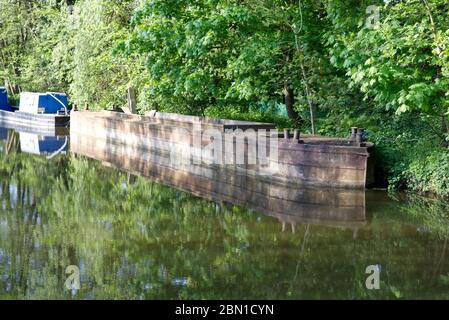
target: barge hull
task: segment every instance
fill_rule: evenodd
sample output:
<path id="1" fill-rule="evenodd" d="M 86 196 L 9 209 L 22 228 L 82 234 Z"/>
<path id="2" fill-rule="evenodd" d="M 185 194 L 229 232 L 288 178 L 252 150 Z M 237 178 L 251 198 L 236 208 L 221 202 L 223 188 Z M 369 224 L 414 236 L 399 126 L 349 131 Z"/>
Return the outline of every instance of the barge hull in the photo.
<path id="1" fill-rule="evenodd" d="M 42 129 L 46 130 L 61 127 L 67 127 L 70 123 L 70 116 L 64 116 L 45 114 L 35 114 L 20 112 L 21 111 L 12 112 L 0 110 L 0 124 L 7 125 L 13 125 L 31 128 Z"/>
<path id="2" fill-rule="evenodd" d="M 369 167 L 371 145 L 358 145 L 352 144 L 347 140 L 330 140 L 305 137 L 303 143 L 289 139 L 281 139 L 277 140 L 278 156 L 269 158 L 269 168 L 263 168 L 257 165 L 223 165 L 228 171 L 241 172 L 249 176 L 258 176 L 258 178 L 287 183 L 293 186 L 305 186 L 328 187 L 355 189 L 365 189 L 372 179 Z M 122 144 L 145 153 L 151 152 L 170 153 L 176 152 L 181 155 L 186 148 L 194 149 L 192 153 L 201 154 L 205 141 L 201 147 L 195 146 L 193 130 L 196 125 L 201 125 L 202 130 L 214 129 L 223 132 L 229 129 L 241 128 L 259 130 L 273 129 L 275 125 L 221 120 L 212 120 L 193 117 L 175 116 L 137 116 L 127 115 L 111 112 L 73 112 L 71 123 L 71 135 L 81 135 L 118 144 Z M 228 150 L 224 150 L 223 158 L 235 156 L 227 154 Z M 251 141 L 247 140 L 246 151 Z"/>

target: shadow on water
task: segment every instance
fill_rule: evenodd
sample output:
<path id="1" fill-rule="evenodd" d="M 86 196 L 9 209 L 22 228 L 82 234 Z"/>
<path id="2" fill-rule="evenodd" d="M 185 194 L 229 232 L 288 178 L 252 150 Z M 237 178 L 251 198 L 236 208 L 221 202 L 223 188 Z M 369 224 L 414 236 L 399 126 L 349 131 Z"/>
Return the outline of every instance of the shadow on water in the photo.
<path id="1" fill-rule="evenodd" d="M 93 141 L 79 137 L 72 137 L 70 154 L 61 153 L 50 160 L 46 159 L 62 146 L 54 144 L 51 150 L 41 143 L 63 138 L 37 136 L 23 140 L 20 133 L 0 130 L 1 145 L 0 168 L 1 179 L 0 192 L 0 298 L 64 299 L 312 299 L 449 298 L 449 264 L 447 258 L 447 240 L 449 236 L 449 206 L 443 202 L 405 194 L 392 195 L 379 191 L 360 191 L 294 188 L 265 179 L 257 179 L 243 172 L 236 174 L 227 168 L 176 163 L 165 153 L 148 153 L 103 141 Z M 77 293 L 66 290 L 66 268 L 72 264 L 80 268 L 82 289 Z M 366 268 L 371 265 L 380 265 L 381 290 L 366 289 Z"/>

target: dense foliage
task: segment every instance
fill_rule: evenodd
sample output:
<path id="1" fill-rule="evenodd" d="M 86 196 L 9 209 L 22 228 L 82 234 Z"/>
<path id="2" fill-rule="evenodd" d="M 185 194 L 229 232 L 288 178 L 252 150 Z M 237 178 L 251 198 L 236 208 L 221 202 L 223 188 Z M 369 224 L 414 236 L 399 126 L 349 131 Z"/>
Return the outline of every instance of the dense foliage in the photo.
<path id="1" fill-rule="evenodd" d="M 138 103 L 141 113 L 153 109 L 211 116 L 271 121 L 283 126 L 299 126 L 305 132 L 346 136 L 351 126 L 365 127 L 377 147 L 379 169 L 392 186 L 407 186 L 420 191 L 447 194 L 448 170 L 431 170 L 432 174 L 424 174 L 419 168 L 431 166 L 446 169 L 449 165 L 447 146 L 449 142 L 449 5 L 448 0 L 347 0 L 141 0 L 71 0 L 0 0 L 0 76 L 12 95 L 16 95 L 22 90 L 48 90 L 69 92 L 74 104 L 81 108 L 110 108 L 125 105 L 127 87 L 135 87 L 139 95 Z"/>

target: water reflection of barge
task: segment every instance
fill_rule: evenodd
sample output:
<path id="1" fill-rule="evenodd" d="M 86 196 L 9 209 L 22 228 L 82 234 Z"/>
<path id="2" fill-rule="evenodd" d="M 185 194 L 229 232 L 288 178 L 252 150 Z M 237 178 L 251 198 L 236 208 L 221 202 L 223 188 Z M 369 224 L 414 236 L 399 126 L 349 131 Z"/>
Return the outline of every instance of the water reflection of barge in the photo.
<path id="1" fill-rule="evenodd" d="M 167 152 L 144 152 L 140 149 L 104 139 L 93 139 L 89 136 L 72 133 L 71 138 L 71 152 L 101 161 L 105 164 L 127 171 L 135 175 L 146 177 L 158 182 L 215 202 L 243 206 L 276 218 L 284 225 L 309 224 L 316 224 L 350 228 L 356 230 L 366 225 L 365 192 L 361 190 L 354 190 L 319 188 L 291 188 L 290 184 L 277 181 L 270 181 L 266 178 L 260 179 L 254 175 L 248 175 L 241 171 L 230 170 L 222 166 L 199 165 L 174 162 Z"/>
<path id="2" fill-rule="evenodd" d="M 40 130 L 18 125 L 6 125 L 3 123 L 0 124 L 0 141 L 5 142 L 2 146 L 3 152 L 8 154 L 20 152 L 37 155 L 45 155 L 51 158 L 59 154 L 67 152 L 69 145 L 69 132 L 68 128 L 48 128 L 48 130 Z"/>

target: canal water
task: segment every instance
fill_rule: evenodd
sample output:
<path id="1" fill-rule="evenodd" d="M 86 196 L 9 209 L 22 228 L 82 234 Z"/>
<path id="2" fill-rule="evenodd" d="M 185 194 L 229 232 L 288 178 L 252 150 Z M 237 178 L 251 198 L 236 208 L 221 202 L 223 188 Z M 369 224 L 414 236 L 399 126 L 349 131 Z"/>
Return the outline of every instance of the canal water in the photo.
<path id="1" fill-rule="evenodd" d="M 222 180 L 205 181 L 188 172 L 180 173 L 154 163 L 154 159 L 144 154 L 102 152 L 111 149 L 107 144 L 97 148 L 96 156 L 73 150 L 82 150 L 81 144 L 70 151 L 66 136 L 48 137 L 37 134 L 0 129 L 0 299 L 449 299 L 449 205 L 444 202 L 407 194 L 389 194 L 383 191 L 358 192 L 312 189 L 297 190 L 246 180 L 232 187 L 218 187 Z M 75 289 L 78 269 L 80 290 Z"/>

